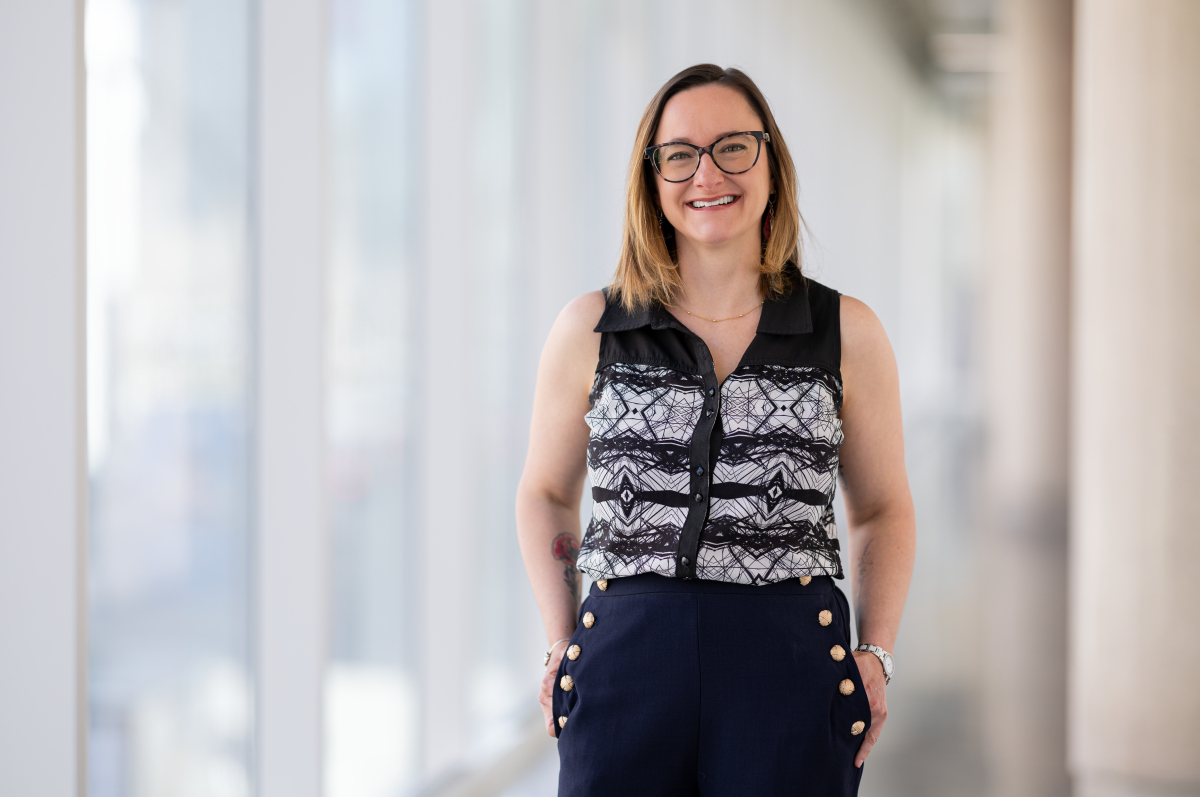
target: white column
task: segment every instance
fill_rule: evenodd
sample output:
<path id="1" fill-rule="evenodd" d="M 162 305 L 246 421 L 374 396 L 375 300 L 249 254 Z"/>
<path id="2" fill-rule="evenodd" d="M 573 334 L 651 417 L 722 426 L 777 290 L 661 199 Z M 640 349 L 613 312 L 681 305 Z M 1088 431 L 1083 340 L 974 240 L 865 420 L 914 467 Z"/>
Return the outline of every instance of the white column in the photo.
<path id="1" fill-rule="evenodd" d="M 1192 0 L 1078 0 L 1076 26 L 1075 266 L 1073 284 L 1070 762 L 1078 796 L 1200 795 L 1200 594 L 1200 131 L 1200 4 Z"/>
<path id="2" fill-rule="evenodd" d="M 1072 0 L 1004 0 L 998 8 L 1007 57 L 995 79 L 991 115 L 992 187 L 989 238 L 990 259 L 982 276 L 986 355 L 987 483 L 984 553 L 985 735 L 993 794 L 1000 797 L 1064 796 L 1069 790 L 1066 765 L 1066 700 L 1069 286 L 1071 190 Z"/>
<path id="3" fill-rule="evenodd" d="M 462 368 L 470 360 L 474 319 L 463 312 L 469 306 L 471 237 L 467 228 L 476 223 L 475 216 L 487 212 L 487 202 L 473 191 L 476 140 L 472 136 L 473 17 L 470 0 L 442 0 L 425 4 L 424 37 L 425 81 L 423 206 L 422 334 L 418 393 L 423 427 L 420 436 L 422 516 L 419 535 L 422 552 L 421 612 L 422 768 L 424 777 L 438 777 L 460 761 L 469 723 L 467 696 L 472 686 L 466 682 L 473 624 L 470 616 L 472 545 L 477 538 L 471 530 L 475 483 L 471 476 L 480 463 L 472 458 L 474 425 L 488 416 L 488 386 Z"/>
<path id="4" fill-rule="evenodd" d="M 323 675 L 327 651 L 327 534 L 323 456 L 324 264 L 323 164 L 324 158 L 325 4 L 320 0 L 260 0 L 258 100 L 258 219 L 257 550 L 257 659 L 259 797 L 316 797 L 321 792 Z"/>
<path id="5" fill-rule="evenodd" d="M 82 3 L 75 0 L 0 3 L 0 794 L 60 797 L 84 794 L 86 617 L 84 581 L 86 491 L 84 269 L 84 85 L 82 55 Z"/>

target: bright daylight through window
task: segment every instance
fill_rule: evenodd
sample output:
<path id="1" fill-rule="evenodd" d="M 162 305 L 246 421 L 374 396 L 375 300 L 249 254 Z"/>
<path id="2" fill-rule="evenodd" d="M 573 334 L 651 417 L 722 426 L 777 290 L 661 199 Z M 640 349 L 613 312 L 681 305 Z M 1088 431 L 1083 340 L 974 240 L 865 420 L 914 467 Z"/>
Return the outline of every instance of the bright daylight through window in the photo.
<path id="1" fill-rule="evenodd" d="M 249 661 L 249 332 L 249 39 L 251 3 L 246 0 L 87 0 L 86 53 L 88 101 L 88 408 L 90 483 L 88 793 L 93 797 L 170 797 L 211 793 L 236 797 L 252 794 L 253 693 Z"/>

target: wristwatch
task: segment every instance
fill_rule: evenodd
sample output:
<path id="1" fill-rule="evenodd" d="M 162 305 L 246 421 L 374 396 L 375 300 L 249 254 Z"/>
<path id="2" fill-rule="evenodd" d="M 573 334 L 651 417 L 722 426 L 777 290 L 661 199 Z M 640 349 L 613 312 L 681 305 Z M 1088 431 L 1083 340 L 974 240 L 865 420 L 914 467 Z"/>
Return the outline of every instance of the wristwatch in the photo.
<path id="1" fill-rule="evenodd" d="M 892 656 L 888 652 L 877 646 L 868 644 L 860 644 L 853 650 L 868 652 L 876 656 L 880 661 L 884 670 L 885 680 L 885 684 L 889 684 L 894 671 L 894 664 Z"/>

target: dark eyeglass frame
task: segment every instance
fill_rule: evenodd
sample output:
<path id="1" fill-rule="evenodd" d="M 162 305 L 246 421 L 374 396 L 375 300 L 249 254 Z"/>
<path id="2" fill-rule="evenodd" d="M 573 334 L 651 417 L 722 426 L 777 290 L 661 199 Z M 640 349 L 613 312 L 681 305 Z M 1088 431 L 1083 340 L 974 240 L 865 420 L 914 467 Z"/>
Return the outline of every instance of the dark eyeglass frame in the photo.
<path id="1" fill-rule="evenodd" d="M 726 134 L 708 146 L 700 147 L 684 142 L 668 142 L 648 147 L 644 150 L 644 159 L 650 161 L 656 173 L 666 182 L 677 183 L 685 182 L 692 179 L 698 169 L 703 155 L 707 153 L 714 164 L 724 173 L 734 175 L 747 172 L 755 166 L 761 154 L 763 142 L 770 143 L 770 134 L 762 131 L 740 131 Z M 752 164 L 744 170 L 733 172 L 724 169 L 717 161 L 713 154 L 713 148 L 725 139 L 742 135 L 751 135 L 757 140 L 758 144 L 755 158 Z M 685 178 L 674 180 L 669 179 L 662 175 L 657 161 L 653 156 L 654 152 L 667 146 L 684 146 L 692 148 L 697 153 L 694 171 Z"/>

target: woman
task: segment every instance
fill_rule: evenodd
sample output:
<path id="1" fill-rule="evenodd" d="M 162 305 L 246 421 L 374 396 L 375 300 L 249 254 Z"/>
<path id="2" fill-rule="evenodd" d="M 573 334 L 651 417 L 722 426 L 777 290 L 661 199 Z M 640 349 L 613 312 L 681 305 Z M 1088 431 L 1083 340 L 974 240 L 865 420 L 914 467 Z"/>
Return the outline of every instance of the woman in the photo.
<path id="1" fill-rule="evenodd" d="M 794 166 L 769 108 L 753 81 L 739 71 L 701 64 L 675 75 L 650 102 L 639 127 L 628 180 L 623 250 L 610 288 L 578 297 L 562 311 L 547 340 L 538 375 L 528 458 L 517 496 L 521 549 L 550 643 L 541 697 L 548 732 L 559 737 L 560 795 L 852 795 L 887 714 L 885 686 L 914 557 L 916 525 L 905 471 L 896 367 L 885 333 L 868 307 L 802 276 L 798 247 L 800 226 Z M 838 473 L 843 480 L 860 646 L 851 652 L 847 602 L 833 581 L 844 573 L 832 502 Z M 586 535 L 579 541 L 579 503 L 586 470 L 592 479 L 593 511 Z M 579 570 L 596 579 L 581 608 Z"/>

